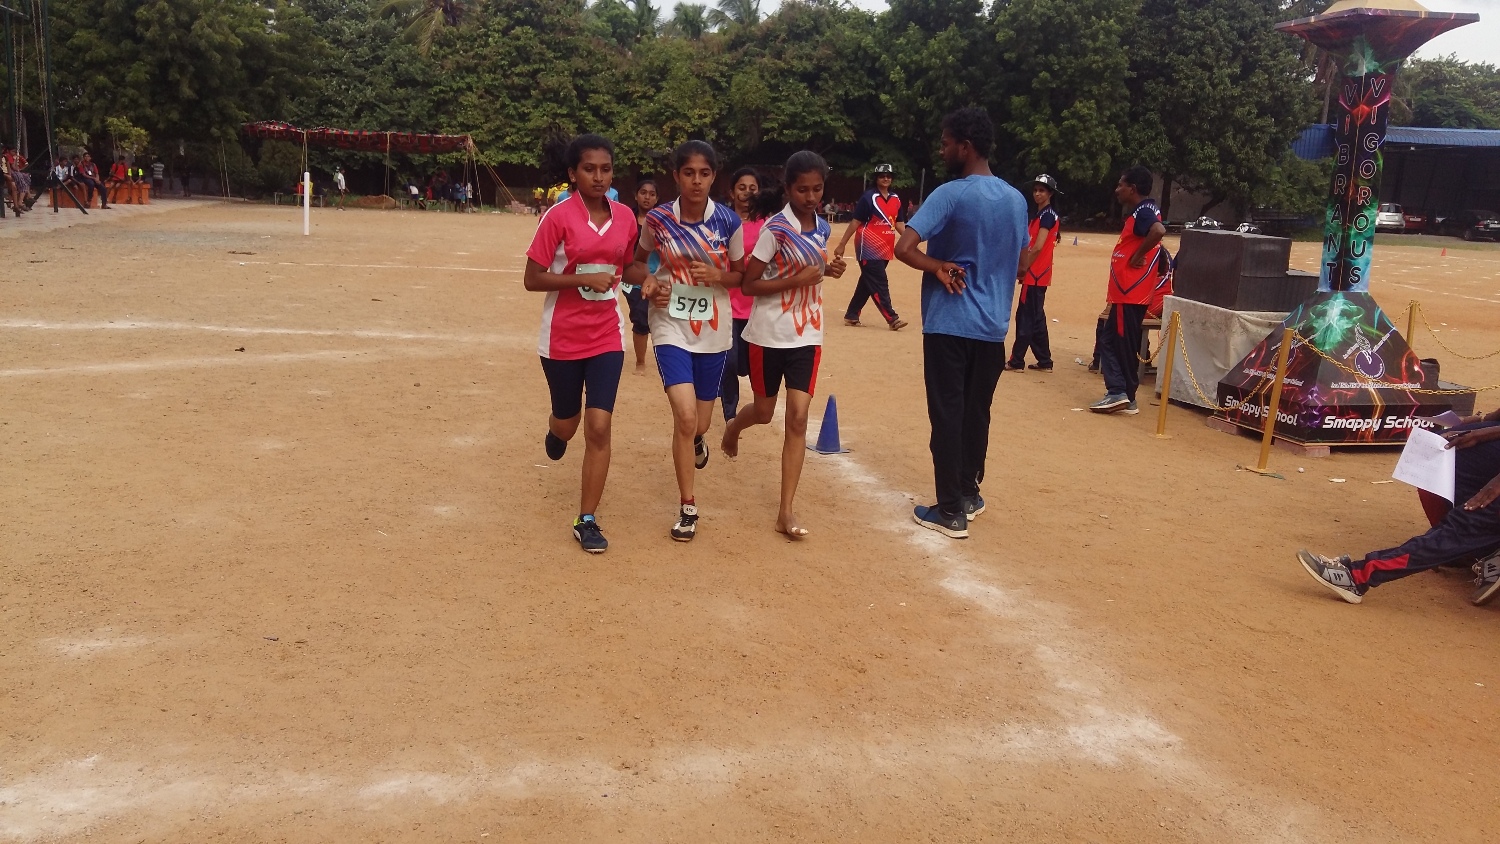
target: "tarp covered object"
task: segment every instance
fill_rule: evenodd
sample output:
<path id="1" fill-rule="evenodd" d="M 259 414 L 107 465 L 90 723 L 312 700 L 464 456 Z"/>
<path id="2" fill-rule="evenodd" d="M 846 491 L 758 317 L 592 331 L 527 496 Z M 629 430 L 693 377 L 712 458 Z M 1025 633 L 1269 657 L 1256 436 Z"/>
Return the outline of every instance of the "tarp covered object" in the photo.
<path id="1" fill-rule="evenodd" d="M 452 153 L 468 150 L 473 146 L 470 136 L 338 129 L 324 127 L 303 129 L 278 121 L 265 121 L 242 125 L 242 134 L 254 138 L 278 140 L 350 150 L 381 153 L 390 152 L 428 154 Z"/>
<path id="2" fill-rule="evenodd" d="M 1164 297 L 1162 324 L 1167 327 L 1174 312 L 1179 313 L 1182 335 L 1174 356 L 1170 398 L 1175 401 L 1217 410 L 1216 390 L 1218 382 L 1283 322 L 1288 313 L 1236 311 L 1174 296 Z M 1208 398 L 1207 403 L 1192 386 L 1183 353 L 1191 364 L 1192 374 Z M 1157 359 L 1158 372 L 1164 368 L 1165 360 Z M 1158 380 L 1157 395 L 1161 386 Z"/>

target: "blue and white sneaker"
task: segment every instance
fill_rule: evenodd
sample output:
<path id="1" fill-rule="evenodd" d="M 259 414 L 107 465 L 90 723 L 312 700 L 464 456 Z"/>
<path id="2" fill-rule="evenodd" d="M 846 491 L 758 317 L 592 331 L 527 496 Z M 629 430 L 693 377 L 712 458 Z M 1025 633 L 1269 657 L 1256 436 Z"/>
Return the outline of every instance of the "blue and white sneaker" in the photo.
<path id="1" fill-rule="evenodd" d="M 573 528 L 573 534 L 583 550 L 592 554 L 597 554 L 605 552 L 608 546 L 607 540 L 603 537 L 601 529 L 593 515 L 584 515 L 575 520 Z"/>
<path id="2" fill-rule="evenodd" d="M 1107 394 L 1104 398 L 1088 407 L 1090 410 L 1097 413 L 1113 413 L 1131 404 L 1130 399 L 1124 394 Z"/>
<path id="3" fill-rule="evenodd" d="M 981 495 L 977 495 L 970 497 L 964 497 L 963 502 L 964 511 L 967 521 L 972 521 L 985 512 L 986 508 L 985 502 Z"/>
<path id="4" fill-rule="evenodd" d="M 951 538 L 962 539 L 968 538 L 968 517 L 962 513 L 950 516 L 945 514 L 936 506 L 919 506 L 914 509 L 913 518 L 916 523 L 928 529 L 936 531 Z"/>

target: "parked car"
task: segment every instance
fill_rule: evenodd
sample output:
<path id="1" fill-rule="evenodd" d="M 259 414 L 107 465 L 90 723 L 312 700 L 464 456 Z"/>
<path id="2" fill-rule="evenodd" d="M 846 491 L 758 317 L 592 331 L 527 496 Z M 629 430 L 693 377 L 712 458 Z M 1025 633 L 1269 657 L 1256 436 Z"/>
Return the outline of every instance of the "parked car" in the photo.
<path id="1" fill-rule="evenodd" d="M 1377 211 L 1375 228 L 1377 232 L 1384 231 L 1392 231 L 1400 233 L 1405 231 L 1405 222 L 1403 209 L 1401 205 L 1393 203 L 1380 203 Z"/>
<path id="2" fill-rule="evenodd" d="M 1404 232 L 1410 234 L 1420 234 L 1426 232 L 1428 225 L 1428 218 L 1426 213 L 1418 210 L 1410 209 L 1403 209 Z"/>
<path id="3" fill-rule="evenodd" d="M 1500 213 L 1486 210 L 1466 210 L 1450 216 L 1442 220 L 1438 228 L 1438 234 L 1457 236 L 1469 241 L 1478 240 L 1494 240 L 1500 237 Z"/>

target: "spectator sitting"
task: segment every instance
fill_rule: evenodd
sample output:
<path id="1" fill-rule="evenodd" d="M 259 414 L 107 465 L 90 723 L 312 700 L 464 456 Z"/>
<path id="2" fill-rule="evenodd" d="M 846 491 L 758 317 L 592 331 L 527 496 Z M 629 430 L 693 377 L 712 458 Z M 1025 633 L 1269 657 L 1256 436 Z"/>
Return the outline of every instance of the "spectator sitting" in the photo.
<path id="1" fill-rule="evenodd" d="M 76 181 L 84 185 L 87 193 L 86 204 L 92 204 L 93 195 L 96 190 L 100 194 L 101 209 L 109 210 L 108 195 L 108 189 L 101 179 L 98 170 L 89 153 L 85 152 L 82 157 L 81 161 L 76 161 L 74 168 Z"/>
<path id="2" fill-rule="evenodd" d="M 9 173 L 16 186 L 18 195 L 28 211 L 33 206 L 37 198 L 33 191 L 31 177 L 27 171 L 28 161 L 8 142 L 4 147 L 3 153 Z"/>
<path id="3" fill-rule="evenodd" d="M 122 154 L 112 166 L 109 177 L 109 184 L 114 185 L 121 184 L 130 181 L 130 170 L 125 158 Z"/>

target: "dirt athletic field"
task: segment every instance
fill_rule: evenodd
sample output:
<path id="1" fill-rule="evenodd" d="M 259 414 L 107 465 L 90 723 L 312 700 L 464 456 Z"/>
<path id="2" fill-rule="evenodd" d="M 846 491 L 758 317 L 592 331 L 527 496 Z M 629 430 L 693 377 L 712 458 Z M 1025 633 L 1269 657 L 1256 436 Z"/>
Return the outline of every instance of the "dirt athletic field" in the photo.
<path id="1" fill-rule="evenodd" d="M 292 209 L 186 203 L 180 208 L 0 243 L 0 840 L 138 842 L 718 841 L 1011 842 L 1492 842 L 1500 761 L 1500 607 L 1471 608 L 1466 576 L 1428 573 L 1376 590 L 1361 607 L 1342 604 L 1312 582 L 1292 558 L 1298 546 L 1351 554 L 1395 544 L 1425 526 L 1413 490 L 1388 479 L 1394 452 L 1352 452 L 1312 461 L 1274 453 L 1283 481 L 1234 470 L 1256 456 L 1256 441 L 1208 430 L 1197 412 L 1173 407 L 1168 441 L 1154 438 L 1154 405 L 1133 419 L 1076 412 L 1103 391 L 1073 358 L 1088 355 L 1112 237 L 1093 233 L 1061 245 L 1050 307 L 1057 372 L 1004 375 L 995 402 L 986 512 L 963 543 L 912 525 L 912 502 L 931 503 L 915 274 L 892 269 L 897 308 L 915 324 L 901 333 L 840 323 L 854 276 L 826 285 L 829 329 L 814 416 L 836 394 L 847 456 L 809 457 L 798 509 L 813 536 L 795 545 L 773 532 L 780 428 L 752 429 L 736 463 L 716 454 L 699 478 L 700 538 L 685 546 L 666 536 L 675 511 L 668 407 L 655 375 L 625 375 L 615 419 L 613 468 L 600 517 L 612 546 L 601 558 L 582 554 L 571 538 L 581 447 L 554 465 L 541 452 L 547 401 L 534 343 L 542 297 L 522 290 L 520 272 L 534 220 L 514 216 L 318 211 L 311 239 Z M 1500 348 L 1500 252 L 1381 246 L 1374 292 L 1393 313 L 1419 297 L 1447 344 L 1474 355 Z M 1445 378 L 1474 384 L 1500 383 L 1500 366 L 1442 355 Z M 1297 244 L 1294 265 L 1312 267 L 1317 244 Z"/>

